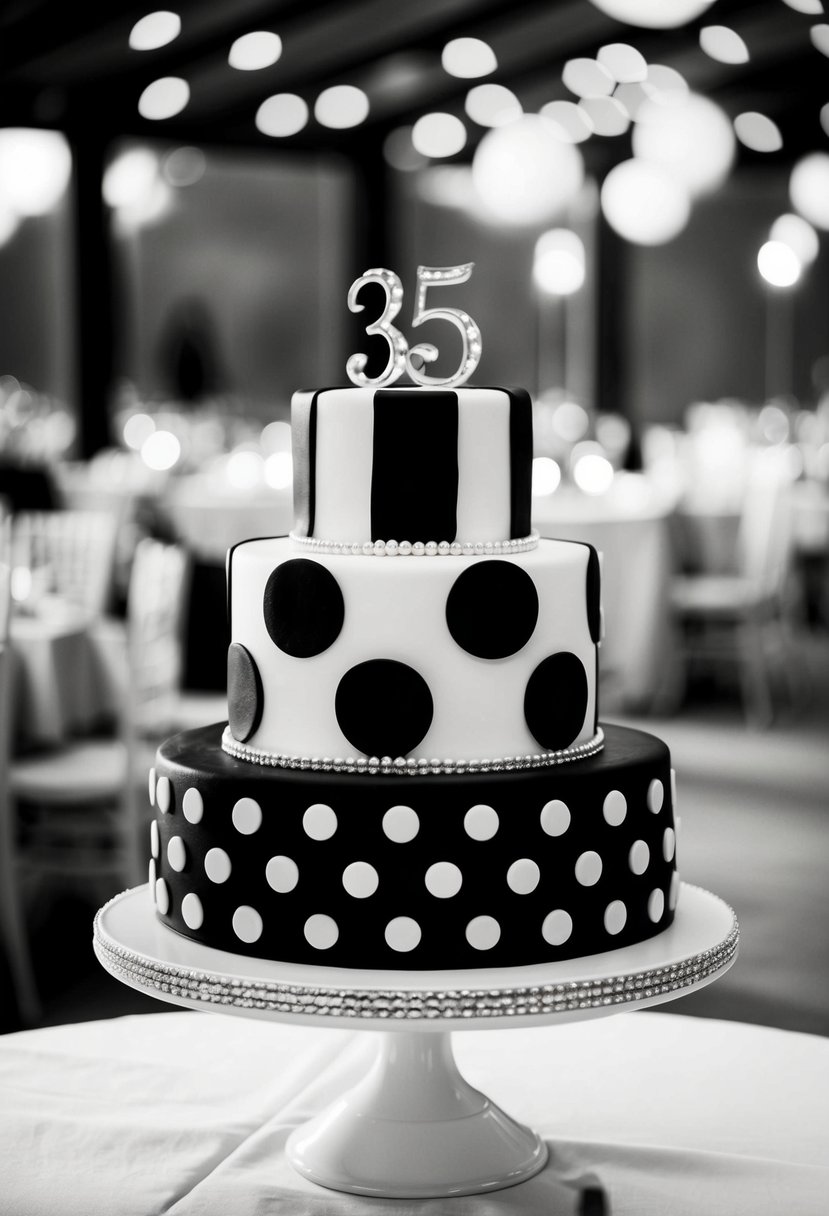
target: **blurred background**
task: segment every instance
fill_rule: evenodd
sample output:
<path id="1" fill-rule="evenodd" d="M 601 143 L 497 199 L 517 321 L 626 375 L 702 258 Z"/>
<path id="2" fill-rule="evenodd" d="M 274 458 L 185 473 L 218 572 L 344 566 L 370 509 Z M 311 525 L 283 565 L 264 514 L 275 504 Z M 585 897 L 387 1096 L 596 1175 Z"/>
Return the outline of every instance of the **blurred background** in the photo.
<path id="1" fill-rule="evenodd" d="M 94 963 L 90 917 L 103 900 L 146 876 L 146 774 L 159 736 L 224 717 L 226 548 L 244 537 L 287 533 L 292 523 L 289 403 L 293 390 L 344 383 L 347 356 L 366 350 L 372 375 L 383 367 L 386 343 L 363 332 L 382 307 L 366 287 L 359 318 L 345 304 L 350 284 L 369 267 L 393 268 L 403 281 L 405 333 L 419 267 L 476 263 L 469 282 L 429 296 L 429 304 L 465 307 L 483 330 L 483 355 L 473 383 L 525 385 L 535 409 L 534 518 L 541 534 L 592 541 L 603 554 L 602 716 L 640 725 L 669 741 L 679 775 L 679 862 L 684 878 L 714 890 L 735 906 L 744 928 L 741 961 L 723 982 L 685 999 L 680 1010 L 826 1034 L 829 1029 L 829 761 L 829 21 L 820 0 L 262 0 L 184 0 L 172 13 L 125 1 L 102 17 L 96 6 L 8 0 L 0 15 L 0 864 L 2 1030 L 165 1008 L 120 986 Z M 428 321 L 417 335 L 440 346 L 436 374 L 451 375 L 459 356 L 444 325 Z"/>

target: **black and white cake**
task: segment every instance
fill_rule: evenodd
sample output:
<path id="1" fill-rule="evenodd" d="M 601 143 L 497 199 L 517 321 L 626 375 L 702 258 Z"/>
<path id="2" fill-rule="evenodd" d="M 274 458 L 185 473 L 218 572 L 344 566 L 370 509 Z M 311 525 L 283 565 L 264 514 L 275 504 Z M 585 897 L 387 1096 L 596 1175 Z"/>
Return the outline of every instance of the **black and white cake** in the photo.
<path id="1" fill-rule="evenodd" d="M 186 937 L 214 947 L 268 959 L 352 968 L 432 970 L 517 965 L 574 958 L 641 942 L 671 925 L 677 898 L 673 777 L 667 745 L 648 734 L 598 723 L 598 658 L 601 633 L 599 557 L 589 545 L 537 538 L 530 524 L 532 447 L 531 402 L 519 389 L 357 387 L 295 394 L 293 405 L 296 529 L 290 536 L 246 541 L 228 553 L 228 598 L 232 640 L 228 660 L 228 723 L 180 734 L 161 745 L 149 782 L 152 805 L 150 886 L 160 920 Z"/>

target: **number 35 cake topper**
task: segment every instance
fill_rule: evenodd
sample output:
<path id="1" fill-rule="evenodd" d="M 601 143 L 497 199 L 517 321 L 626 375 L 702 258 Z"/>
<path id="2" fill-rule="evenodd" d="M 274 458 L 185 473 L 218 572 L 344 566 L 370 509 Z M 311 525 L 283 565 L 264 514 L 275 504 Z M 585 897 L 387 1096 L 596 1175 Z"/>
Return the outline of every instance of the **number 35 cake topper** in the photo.
<path id="1" fill-rule="evenodd" d="M 368 358 L 363 352 L 351 355 L 346 364 L 347 375 L 355 385 L 379 387 L 393 384 L 405 370 L 417 385 L 433 387 L 452 387 L 464 384 L 478 366 L 482 350 L 480 329 L 465 310 L 449 307 L 426 308 L 426 294 L 430 287 L 458 285 L 465 282 L 471 277 L 474 262 L 448 267 L 419 266 L 417 272 L 417 289 L 412 326 L 416 328 L 428 320 L 446 320 L 460 332 L 462 344 L 462 359 L 456 371 L 447 378 L 430 377 L 423 372 L 420 365 L 434 362 L 438 356 L 438 349 L 427 342 L 409 348 L 406 337 L 392 324 L 402 306 L 403 288 L 399 276 L 386 268 L 368 269 L 352 284 L 348 294 L 348 308 L 358 313 L 365 307 L 357 302 L 357 297 L 364 284 L 377 283 L 385 291 L 385 306 L 380 318 L 365 327 L 367 335 L 384 337 L 389 346 L 389 355 L 384 371 L 374 379 L 364 374 Z M 418 358 L 418 365 L 413 365 L 413 357 Z"/>

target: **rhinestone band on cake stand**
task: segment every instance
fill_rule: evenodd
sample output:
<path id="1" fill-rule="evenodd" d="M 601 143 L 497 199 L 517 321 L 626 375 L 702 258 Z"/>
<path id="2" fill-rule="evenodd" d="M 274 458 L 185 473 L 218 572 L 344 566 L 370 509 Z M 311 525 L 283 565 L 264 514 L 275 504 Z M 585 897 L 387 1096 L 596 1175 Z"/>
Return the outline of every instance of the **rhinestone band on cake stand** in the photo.
<path id="1" fill-rule="evenodd" d="M 465 1081 L 453 1061 L 451 1031 L 543 1025 L 594 1018 L 660 1004 L 699 989 L 723 975 L 736 959 L 739 932 L 734 912 L 715 895 L 683 882 L 673 925 L 648 941 L 598 955 L 551 964 L 456 971 L 360 971 L 259 960 L 202 946 L 175 933 L 157 919 L 148 887 L 135 888 L 113 899 L 96 915 L 94 949 L 105 970 L 132 988 L 183 1007 L 279 1021 L 373 1031 L 378 1039 L 377 1057 L 364 1079 L 289 1137 L 286 1152 L 296 1170 L 315 1183 L 336 1190 L 375 1197 L 424 1198 L 486 1193 L 519 1183 L 540 1172 L 548 1158 L 547 1144 Z"/>

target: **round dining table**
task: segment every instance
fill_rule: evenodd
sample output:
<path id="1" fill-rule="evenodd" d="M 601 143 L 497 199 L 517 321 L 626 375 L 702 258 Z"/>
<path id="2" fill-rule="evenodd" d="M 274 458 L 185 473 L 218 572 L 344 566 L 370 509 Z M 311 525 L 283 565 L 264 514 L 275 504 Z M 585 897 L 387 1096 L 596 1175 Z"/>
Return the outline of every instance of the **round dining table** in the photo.
<path id="1" fill-rule="evenodd" d="M 274 1023 L 207 1012 L 176 1011 L 145 1014 L 9 1034 L 0 1040 L 0 1207 L 7 1216 L 232 1216 L 352 1214 L 363 1216 L 563 1216 L 825 1216 L 829 1191 L 829 1039 L 764 1027 L 662 1012 L 627 1012 L 584 1022 L 465 1031 L 452 1036 L 460 1073 L 516 1119 L 536 1130 L 551 1149 L 545 1169 L 519 1185 L 478 1195 L 422 1200 L 392 1200 L 324 1190 L 295 1171 L 284 1151 L 289 1134 L 363 1077 L 373 1058 L 375 1032 Z"/>

